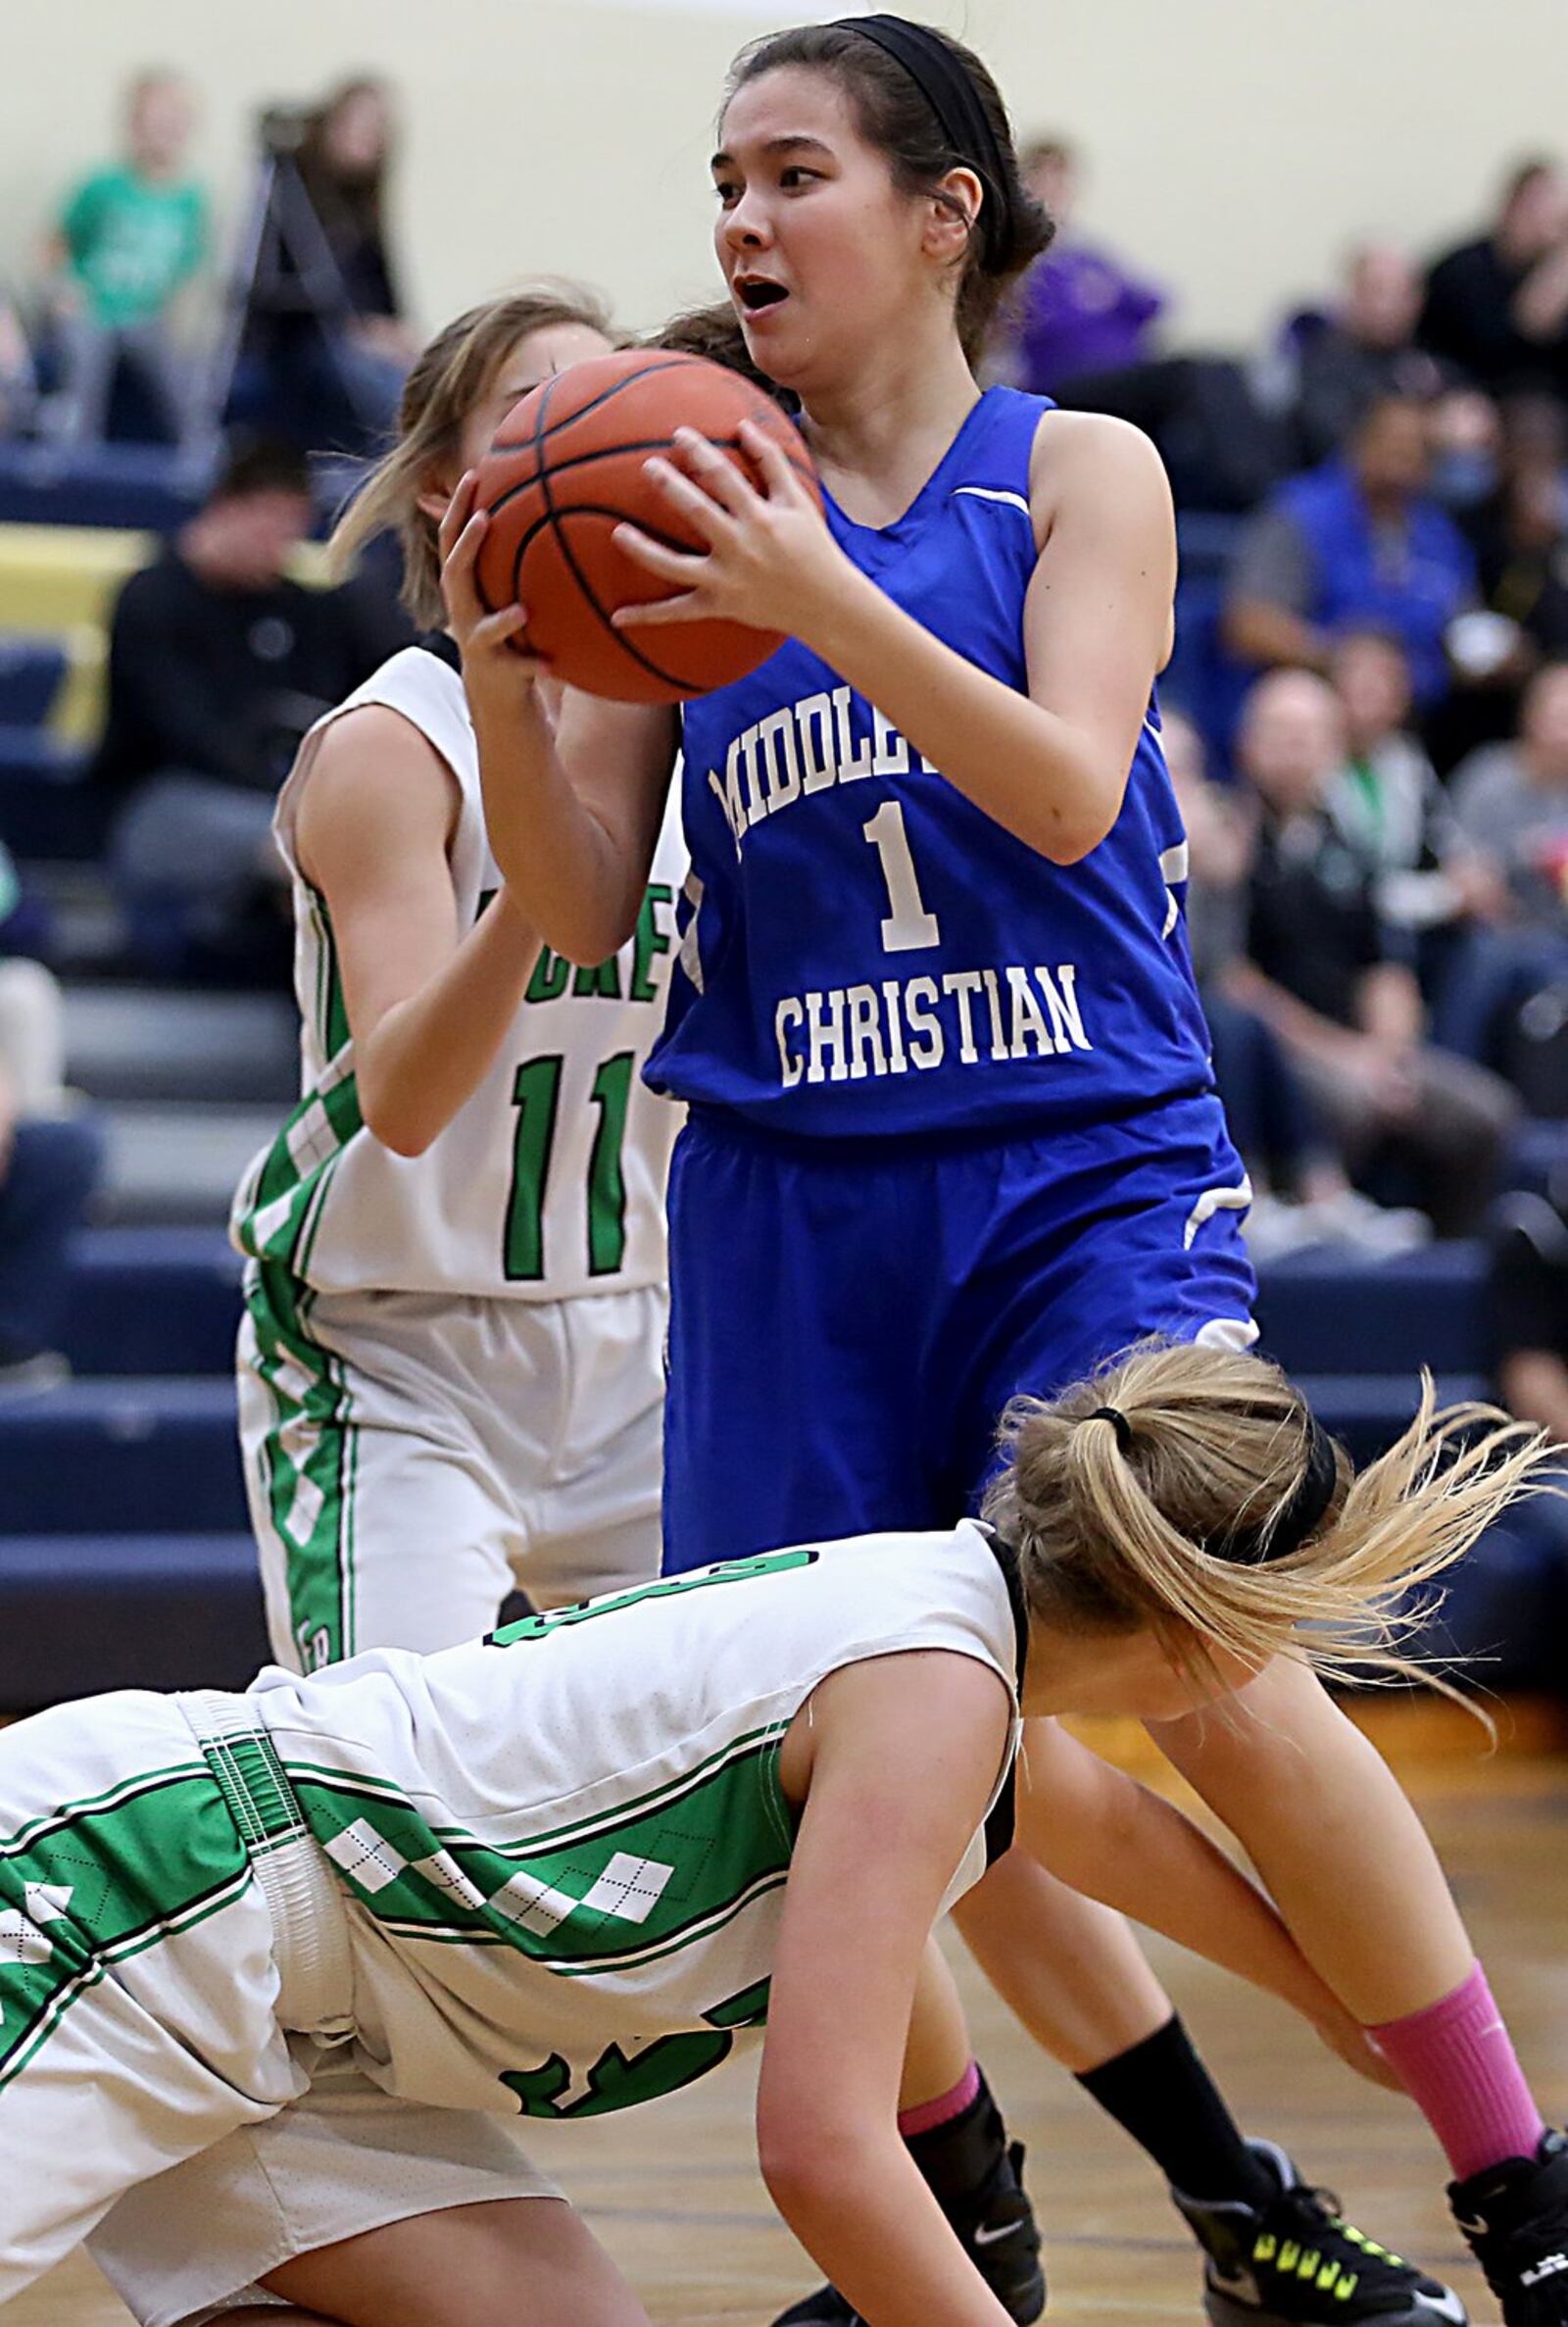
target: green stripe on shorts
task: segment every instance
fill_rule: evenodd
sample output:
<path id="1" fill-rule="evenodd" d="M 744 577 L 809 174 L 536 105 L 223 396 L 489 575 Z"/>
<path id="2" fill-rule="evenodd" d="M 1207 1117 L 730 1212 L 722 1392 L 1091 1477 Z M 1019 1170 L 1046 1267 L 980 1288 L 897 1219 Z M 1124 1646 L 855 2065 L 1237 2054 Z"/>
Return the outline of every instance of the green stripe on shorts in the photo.
<path id="1" fill-rule="evenodd" d="M 0 2090 L 22 2070 L 53 2034 L 73 2005 L 122 1962 L 218 1911 L 242 1894 L 252 1879 L 250 1861 L 230 1811 L 209 1766 L 160 1773 L 140 1790 L 104 1806 L 66 1812 L 0 1847 Z"/>
<path id="2" fill-rule="evenodd" d="M 310 1335 L 307 1320 L 312 1292 L 276 1263 L 258 1263 L 248 1270 L 244 1297 L 257 1347 L 252 1366 L 271 1397 L 274 1417 L 258 1455 L 270 1523 L 283 1551 L 291 1631 L 304 1669 L 312 1670 L 354 1654 L 354 1493 L 359 1458 L 360 1427 L 351 1419 L 352 1402 L 343 1364 Z"/>

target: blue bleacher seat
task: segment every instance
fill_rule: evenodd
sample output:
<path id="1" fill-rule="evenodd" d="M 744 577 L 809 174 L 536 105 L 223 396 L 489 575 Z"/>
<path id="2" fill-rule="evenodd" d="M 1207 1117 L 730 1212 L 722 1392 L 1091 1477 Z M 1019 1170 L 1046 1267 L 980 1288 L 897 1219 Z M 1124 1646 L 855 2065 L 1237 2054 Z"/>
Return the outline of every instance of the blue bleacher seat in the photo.
<path id="1" fill-rule="evenodd" d="M 23 1711 L 114 1688 L 244 1687 L 268 1655 L 255 1552 L 248 1534 L 101 1534 L 0 1537 L 0 1704 L 9 1711 Z"/>
<path id="2" fill-rule="evenodd" d="M 1487 1251 L 1480 1241 L 1441 1243 L 1396 1261 L 1373 1263 L 1321 1248 L 1260 1270 L 1257 1312 L 1263 1348 L 1291 1372 L 1329 1373 L 1352 1368 L 1357 1374 L 1408 1374 L 1423 1362 L 1439 1373 L 1477 1372 L 1487 1362 Z"/>
<path id="3" fill-rule="evenodd" d="M 69 1298 L 60 1343 L 77 1375 L 226 1375 L 231 1371 L 239 1308 L 239 1260 L 220 1229 L 173 1227 L 100 1227 L 79 1233 L 72 1249 Z"/>
<path id="4" fill-rule="evenodd" d="M 37 725 L 0 725 L 0 837 L 17 859 L 90 860 L 102 855 L 109 816 L 103 793 L 85 780 L 85 760 L 80 751 L 59 741 L 50 731 Z"/>
<path id="5" fill-rule="evenodd" d="M 0 1535 L 221 1532 L 245 1528 L 247 1517 L 236 1442 L 233 1383 L 224 1377 L 125 1379 L 84 1379 L 0 1407 Z"/>
<path id="6" fill-rule="evenodd" d="M 152 444 L 110 443 L 70 449 L 24 442 L 0 442 L 0 522 L 89 526 L 172 532 L 193 515 L 206 488 L 206 471 L 196 472 L 172 447 Z"/>
<path id="7" fill-rule="evenodd" d="M 1357 1466 L 1371 1461 L 1391 1445 L 1413 1417 L 1419 1394 L 1419 1352 L 1412 1350 L 1401 1372 L 1340 1372 L 1325 1374 L 1297 1373 L 1295 1379 L 1326 1429 L 1344 1444 Z M 1476 1372 L 1438 1375 L 1436 1386 L 1440 1406 L 1486 1399 L 1491 1391 L 1486 1375 Z"/>
<path id="8" fill-rule="evenodd" d="M 67 671 L 68 658 L 64 649 L 54 641 L 12 636 L 0 637 L 0 725 L 33 727 L 42 723 L 48 717 Z"/>
<path id="9" fill-rule="evenodd" d="M 1568 1536 L 1561 1511 L 1529 1505 L 1517 1507 L 1502 1523 L 1490 1529 L 1466 1557 L 1445 1575 L 1442 1605 L 1416 1645 L 1421 1654 L 1437 1659 L 1457 1677 L 1483 1689 L 1529 1688 L 1562 1692 L 1568 1683 L 1563 1652 L 1568 1602 Z"/>

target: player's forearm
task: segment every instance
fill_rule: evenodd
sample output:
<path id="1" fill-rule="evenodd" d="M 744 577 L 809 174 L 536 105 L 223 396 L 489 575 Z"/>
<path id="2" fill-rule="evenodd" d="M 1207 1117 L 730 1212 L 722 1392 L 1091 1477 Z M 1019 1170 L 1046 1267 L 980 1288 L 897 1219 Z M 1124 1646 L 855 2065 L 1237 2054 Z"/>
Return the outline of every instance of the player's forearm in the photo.
<path id="1" fill-rule="evenodd" d="M 558 755 L 550 724 L 534 692 L 492 703 L 484 686 L 467 680 L 477 745 L 485 821 L 492 853 L 519 913 L 544 942 L 577 965 L 593 966 L 610 958 L 632 932 L 643 896 L 643 874 L 577 793 Z"/>
<path id="2" fill-rule="evenodd" d="M 779 2212 L 821 2269 L 869 2327 L 928 2327 L 938 2319 L 947 2327 L 1005 2327 L 1007 2314 L 964 2253 L 890 2121 L 884 2132 L 847 2131 L 838 2138 L 820 2131 L 772 2142 L 760 2126 L 762 2174 Z"/>
<path id="3" fill-rule="evenodd" d="M 818 648 L 847 682 L 871 701 L 907 743 L 960 792 L 1004 828 L 1054 863 L 1075 864 L 1106 836 L 1120 811 L 1130 764 L 1114 766 L 1109 755 L 1077 727 L 988 673 L 933 636 L 866 577 L 858 575 L 835 611 L 833 636 Z"/>
<path id="4" fill-rule="evenodd" d="M 439 971 L 416 993 L 387 1011 L 356 1053 L 357 1076 L 362 1111 L 368 1129 L 384 1145 L 404 1156 L 421 1155 L 474 1094 L 492 1068 L 514 1019 L 539 951 L 539 939 L 505 887 Z"/>

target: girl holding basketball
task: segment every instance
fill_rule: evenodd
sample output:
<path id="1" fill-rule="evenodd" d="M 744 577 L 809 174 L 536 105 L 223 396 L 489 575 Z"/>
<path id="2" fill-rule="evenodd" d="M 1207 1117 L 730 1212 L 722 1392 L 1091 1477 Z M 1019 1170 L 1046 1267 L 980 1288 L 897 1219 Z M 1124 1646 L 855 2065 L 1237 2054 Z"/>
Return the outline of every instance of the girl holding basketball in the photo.
<path id="1" fill-rule="evenodd" d="M 1007 2315 L 953 2236 L 894 2129 L 912 1993 L 932 1923 L 1010 1840 L 1296 2005 L 1352 2052 L 1356 2034 L 1256 1889 L 1176 1810 L 1070 1744 L 1051 1716 L 1092 1709 L 1165 1721 L 1225 1697 L 1278 1657 L 1338 1665 L 1374 1648 L 1386 1596 L 1449 1563 L 1545 1460 L 1538 1436 L 1495 1415 L 1423 1412 L 1398 1446 L 1357 1479 L 1276 1369 L 1250 1355 L 1164 1343 L 1009 1415 L 990 1524 L 791 1548 L 525 1620 L 429 1659 L 388 1650 L 302 1678 L 272 1666 L 244 1695 L 122 1693 L 46 1712 L 0 1737 L 0 1898 L 13 1938 L 0 1965 L 0 2302 L 85 2237 L 148 2327 L 270 2320 L 278 2303 L 349 2327 L 459 2327 L 498 2319 L 568 2327 L 647 2327 L 633 2295 L 551 2185 L 428 2211 L 443 2117 L 587 2118 L 679 2090 L 763 2035 L 757 2128 L 762 2167 L 782 2212 L 872 2327 L 1004 2327 Z M 352 2071 L 355 2105 L 289 2142 L 324 2052 Z M 256 2190 L 255 2143 L 276 2128 L 289 2167 Z M 335 2240 L 326 2227 L 345 2191 L 361 2193 L 364 2234 Z M 1390 2271 L 1346 2246 L 1349 2280 L 1381 2279 L 1389 2320 Z M 1011 1787 L 1020 1710 L 1033 1717 L 1024 1784 Z"/>
<path id="2" fill-rule="evenodd" d="M 682 860 L 673 819 L 655 847 L 629 939 L 584 970 L 545 950 L 487 846 L 473 736 L 454 644 L 444 630 L 436 526 L 457 479 L 530 385 L 612 343 L 598 304 L 564 287 L 525 291 L 465 314 L 424 350 L 405 388 L 399 440 L 338 528 L 342 551 L 388 527 L 401 535 L 409 608 L 427 630 L 310 731 L 279 800 L 274 828 L 293 879 L 304 1092 L 287 1123 L 252 1165 L 235 1204 L 234 1234 L 249 1263 L 239 1366 L 241 1436 L 274 1655 L 305 1669 L 376 1645 L 431 1650 L 478 1635 L 516 1585 L 542 1606 L 643 1578 L 656 1568 L 664 1288 L 663 1184 L 677 1111 L 639 1087 L 636 1074 L 659 1027 Z"/>
<path id="3" fill-rule="evenodd" d="M 890 16 L 783 32 L 745 53 L 730 82 L 714 166 L 718 257 L 752 362 L 793 399 L 827 493 L 826 520 L 776 447 L 754 431 L 755 483 L 690 434 L 649 473 L 705 547 L 691 556 L 633 528 L 622 544 L 668 600 L 616 618 L 645 646 L 686 621 L 730 620 L 789 636 L 757 672 L 687 708 L 681 735 L 693 906 L 651 1079 L 693 1109 L 672 1168 L 670 1371 L 665 1442 L 666 1563 L 821 1531 L 952 1520 L 983 1488 L 993 1417 L 1014 1391 L 1044 1393 L 1147 1332 L 1244 1346 L 1253 1286 L 1239 1232 L 1249 1194 L 1213 1090 L 1180 913 L 1186 848 L 1161 760 L 1152 683 L 1169 648 L 1175 538 L 1163 473 L 1136 431 L 975 381 L 970 363 L 1001 289 L 1043 246 L 1049 227 L 1020 186 L 1004 108 L 985 68 L 948 36 Z M 1568 2274 L 1527 2285 L 1532 2238 L 1568 2232 L 1560 2177 L 1430 1847 L 1390 1775 L 1300 1665 L 1261 1672 L 1230 1723 L 1172 1723 L 1163 1742 L 1247 1844 L 1301 1945 L 1354 2016 L 1379 2037 L 1462 2176 L 1496 2170 L 1465 2227 L 1507 2226 L 1494 2258 L 1510 2322 L 1568 2319 Z M 570 697 L 553 733 L 531 669 L 511 649 L 523 613 L 484 614 L 467 581 L 484 524 L 458 502 L 448 574 L 497 857 L 549 942 L 588 961 L 629 928 L 675 754 L 672 717 Z M 1256 2221 L 1281 2195 L 1277 2176 L 1216 2122 L 1208 2089 L 1123 1942 L 1005 1868 L 963 1918 L 989 1970 L 1186 2186 L 1185 2132 L 1200 2125 L 1209 2196 Z M 1322 2317 L 1314 2291 L 1262 2274 L 1236 2316 Z M 976 2108 L 967 2067 L 950 2099 Z"/>

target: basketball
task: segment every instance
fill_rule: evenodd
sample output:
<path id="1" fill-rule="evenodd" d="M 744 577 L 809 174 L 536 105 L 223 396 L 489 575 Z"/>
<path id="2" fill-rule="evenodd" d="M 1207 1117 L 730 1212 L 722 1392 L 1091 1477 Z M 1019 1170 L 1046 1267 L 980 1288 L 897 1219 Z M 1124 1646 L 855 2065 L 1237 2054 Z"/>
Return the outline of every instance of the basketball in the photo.
<path id="1" fill-rule="evenodd" d="M 612 626 L 615 609 L 667 595 L 667 585 L 631 560 L 612 539 L 615 526 L 627 521 L 676 548 L 701 552 L 707 546 L 645 474 L 644 464 L 654 452 L 670 452 L 678 425 L 695 427 L 760 482 L 737 438 L 740 423 L 749 419 L 767 431 L 819 498 L 814 467 L 797 431 L 777 405 L 743 376 L 704 358 L 641 348 L 590 358 L 541 383 L 511 410 L 479 470 L 475 501 L 490 517 L 475 568 L 479 594 L 491 612 L 518 602 L 527 610 L 526 647 L 549 661 L 554 675 L 591 694 L 622 701 L 670 702 L 705 694 L 746 674 L 775 652 L 778 635 L 717 619 L 627 634 Z"/>

